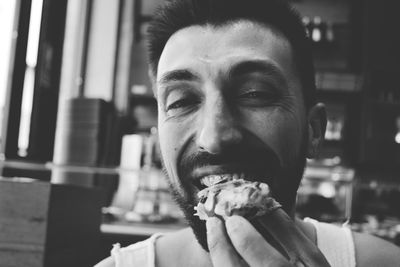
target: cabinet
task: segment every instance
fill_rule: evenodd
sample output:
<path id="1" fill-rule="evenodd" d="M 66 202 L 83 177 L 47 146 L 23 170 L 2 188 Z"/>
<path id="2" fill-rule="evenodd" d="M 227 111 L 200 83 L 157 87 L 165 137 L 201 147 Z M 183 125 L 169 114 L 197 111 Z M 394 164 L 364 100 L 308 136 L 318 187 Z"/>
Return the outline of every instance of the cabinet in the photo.
<path id="1" fill-rule="evenodd" d="M 65 185 L 56 185 L 45 182 L 41 182 L 25 178 L 17 178 L 13 179 L 0 177 L 0 235 L 0 266 L 17 267 L 21 266 L 42 267 L 57 266 L 61 267 L 68 266 L 91 266 L 99 260 L 96 254 L 99 249 L 101 214 L 101 201 L 103 194 L 101 190 L 93 188 L 88 188 Z"/>
<path id="2" fill-rule="evenodd" d="M 399 174 L 400 152 L 400 85 L 398 79 L 400 72 L 400 32 L 398 26 L 400 22 L 400 18 L 397 13 L 400 7 L 400 2 L 392 0 L 378 1 L 366 1 L 364 21 L 365 26 L 364 31 L 365 55 L 365 90 L 363 104 L 362 131 L 360 153 L 360 162 L 363 168 L 369 168 L 372 166 L 386 170 L 390 169 Z"/>
<path id="3" fill-rule="evenodd" d="M 325 144 L 320 158 L 336 156 L 343 158 L 344 162 L 360 170 L 360 173 L 374 172 L 377 179 L 387 179 L 383 176 L 398 181 L 400 154 L 400 86 L 397 78 L 400 74 L 400 34 L 398 26 L 400 22 L 400 18 L 397 13 L 400 7 L 400 3 L 394 0 L 374 1 L 323 0 L 323 1 L 306 0 L 292 2 L 306 18 L 306 22 L 311 23 L 317 16 L 321 30 L 321 22 L 326 22 L 321 31 L 326 31 L 326 25 L 330 24 L 336 37 L 335 43 L 328 45 L 323 45 L 320 41 L 314 43 L 315 64 L 317 72 L 318 99 L 326 104 L 328 113 L 328 129 Z M 336 135 L 332 122 L 339 122 L 341 133 Z M 343 87 L 338 80 L 345 83 Z"/>
<path id="4" fill-rule="evenodd" d="M 325 104 L 327 111 L 327 129 L 324 143 L 317 159 L 335 158 L 336 161 L 346 165 L 353 165 L 359 158 L 358 137 L 361 125 L 360 121 L 361 115 L 361 97 L 363 89 L 363 82 L 362 67 L 363 63 L 362 34 L 362 24 L 363 8 L 360 1 L 338 0 L 305 0 L 301 1 L 291 1 L 295 8 L 299 11 L 312 42 L 314 62 L 316 73 L 317 100 Z"/>

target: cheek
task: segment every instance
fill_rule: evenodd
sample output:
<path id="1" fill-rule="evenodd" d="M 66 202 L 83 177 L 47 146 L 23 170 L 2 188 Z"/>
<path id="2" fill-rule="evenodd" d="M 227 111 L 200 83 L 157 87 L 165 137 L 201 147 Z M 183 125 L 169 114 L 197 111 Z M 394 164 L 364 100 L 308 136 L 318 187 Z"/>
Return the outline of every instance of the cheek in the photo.
<path id="1" fill-rule="evenodd" d="M 172 183 L 177 179 L 176 171 L 176 167 L 177 151 L 178 149 L 176 145 L 176 135 L 170 127 L 160 122 L 158 126 L 160 145 L 161 155 L 163 159 L 164 166 Z"/>
<path id="2" fill-rule="evenodd" d="M 178 174 L 178 163 L 179 157 L 186 144 L 190 139 L 190 134 L 189 129 L 192 128 L 186 124 L 188 123 L 176 123 L 169 121 L 163 120 L 161 118 L 158 123 L 158 127 L 159 133 L 161 154 L 163 159 L 164 165 L 168 173 L 169 178 L 172 182 L 176 184 L 180 182 Z"/>
<path id="3" fill-rule="evenodd" d="M 281 152 L 284 156 L 284 162 L 288 163 L 298 159 L 298 156 L 301 151 L 302 145 L 304 138 L 304 128 L 299 120 L 295 120 L 290 118 L 283 118 L 282 121 L 280 138 L 281 140 L 280 144 Z"/>
<path id="4" fill-rule="evenodd" d="M 278 155 L 281 162 L 285 165 L 292 161 L 299 153 L 304 134 L 303 119 L 299 117 L 296 113 L 286 112 L 282 112 L 278 109 L 273 112 L 269 112 L 267 115 L 265 114 L 252 115 L 253 120 L 247 120 L 246 127 L 255 134 L 266 144 L 272 148 Z"/>

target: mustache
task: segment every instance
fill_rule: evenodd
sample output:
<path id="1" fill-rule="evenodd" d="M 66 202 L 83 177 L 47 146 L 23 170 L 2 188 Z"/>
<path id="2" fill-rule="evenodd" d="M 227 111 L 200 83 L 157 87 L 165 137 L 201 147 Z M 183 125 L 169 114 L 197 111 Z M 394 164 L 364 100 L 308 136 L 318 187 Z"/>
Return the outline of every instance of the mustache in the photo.
<path id="1" fill-rule="evenodd" d="M 182 155 L 179 166 L 180 174 L 183 177 L 187 177 L 197 168 L 213 165 L 222 166 L 226 165 L 233 166 L 247 167 L 268 170 L 269 173 L 276 174 L 281 170 L 281 164 L 278 155 L 268 146 L 264 144 L 262 147 L 256 148 L 233 147 L 218 154 L 213 154 L 200 150 L 190 154 L 187 152 Z"/>

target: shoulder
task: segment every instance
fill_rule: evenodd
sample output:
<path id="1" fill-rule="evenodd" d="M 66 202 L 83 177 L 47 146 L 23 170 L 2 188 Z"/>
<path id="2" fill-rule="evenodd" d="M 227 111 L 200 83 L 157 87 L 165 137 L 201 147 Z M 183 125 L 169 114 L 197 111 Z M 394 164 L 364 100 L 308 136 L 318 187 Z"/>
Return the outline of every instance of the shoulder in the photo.
<path id="1" fill-rule="evenodd" d="M 149 238 L 139 242 L 121 248 L 120 244 L 114 244 L 111 253 L 111 257 L 109 257 L 100 262 L 93 267 L 115 267 L 117 262 L 119 262 L 118 266 L 121 266 L 121 261 L 123 266 L 130 265 L 135 265 L 139 263 L 143 266 L 143 263 L 148 263 L 154 261 L 150 257 L 151 254 L 154 254 L 154 247 L 155 240 L 162 234 L 155 234 Z"/>
<path id="2" fill-rule="evenodd" d="M 105 259 L 100 262 L 93 267 L 115 267 L 115 263 L 112 257 L 109 257 Z"/>
<path id="3" fill-rule="evenodd" d="M 155 260 L 151 257 L 156 257 L 157 262 L 161 263 L 167 259 L 172 258 L 173 252 L 182 250 L 182 240 L 181 236 L 187 236 L 187 231 L 182 230 L 177 232 L 166 234 L 156 234 L 147 239 L 122 248 L 118 244 L 114 245 L 113 249 L 111 251 L 112 256 L 105 259 L 100 262 L 93 267 L 115 267 L 116 265 L 115 259 L 122 259 L 124 263 L 129 262 L 131 265 L 135 263 L 139 266 L 148 266 L 143 264 L 144 262 L 148 263 Z"/>
<path id="4" fill-rule="evenodd" d="M 356 257 L 357 266 L 362 267 L 375 266 L 386 267 L 399 266 L 400 260 L 400 248 L 395 245 L 380 238 L 370 235 L 358 233 L 353 233 Z"/>
<path id="5" fill-rule="evenodd" d="M 191 235 L 191 231 L 189 229 L 186 229 L 175 232 L 166 234 L 161 238 L 160 238 L 156 244 L 156 261 L 160 263 L 161 262 L 163 263 L 168 262 L 172 264 L 181 254 L 189 248 L 190 241 L 193 239 Z"/>

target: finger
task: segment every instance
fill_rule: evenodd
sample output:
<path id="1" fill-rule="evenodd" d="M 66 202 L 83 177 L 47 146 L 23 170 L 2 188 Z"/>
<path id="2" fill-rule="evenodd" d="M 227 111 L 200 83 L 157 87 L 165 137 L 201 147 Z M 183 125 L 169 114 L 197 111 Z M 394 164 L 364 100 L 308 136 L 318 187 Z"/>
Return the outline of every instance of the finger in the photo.
<path id="1" fill-rule="evenodd" d="M 282 209 L 278 209 L 268 214 L 258 218 L 254 222 L 254 224 L 261 233 L 266 237 L 268 233 L 273 238 L 266 238 L 270 243 L 275 242 L 274 246 L 284 255 L 290 260 L 292 261 L 297 258 L 299 253 L 296 242 L 294 239 L 293 232 L 294 233 L 292 220 Z"/>
<path id="2" fill-rule="evenodd" d="M 219 219 L 215 217 L 212 217 L 207 220 L 206 224 L 207 230 L 207 240 L 211 258 L 213 266 L 230 266 L 234 267 L 247 266 L 242 264 L 242 260 L 230 242 L 225 230 L 224 223 Z"/>
<path id="3" fill-rule="evenodd" d="M 294 221 L 282 209 L 278 209 L 267 215 L 261 217 L 256 221 L 273 236 L 273 238 L 279 242 L 289 256 L 291 262 L 295 262 L 301 259 L 306 266 L 312 265 L 323 266 L 329 266 L 324 256 L 313 242 L 296 226 Z"/>
<path id="4" fill-rule="evenodd" d="M 249 265 L 253 267 L 264 266 L 290 266 L 288 261 L 273 247 L 267 242 L 265 240 L 261 234 L 245 219 L 243 217 L 234 215 L 229 217 L 225 222 L 227 232 L 232 243 L 236 250 Z"/>

